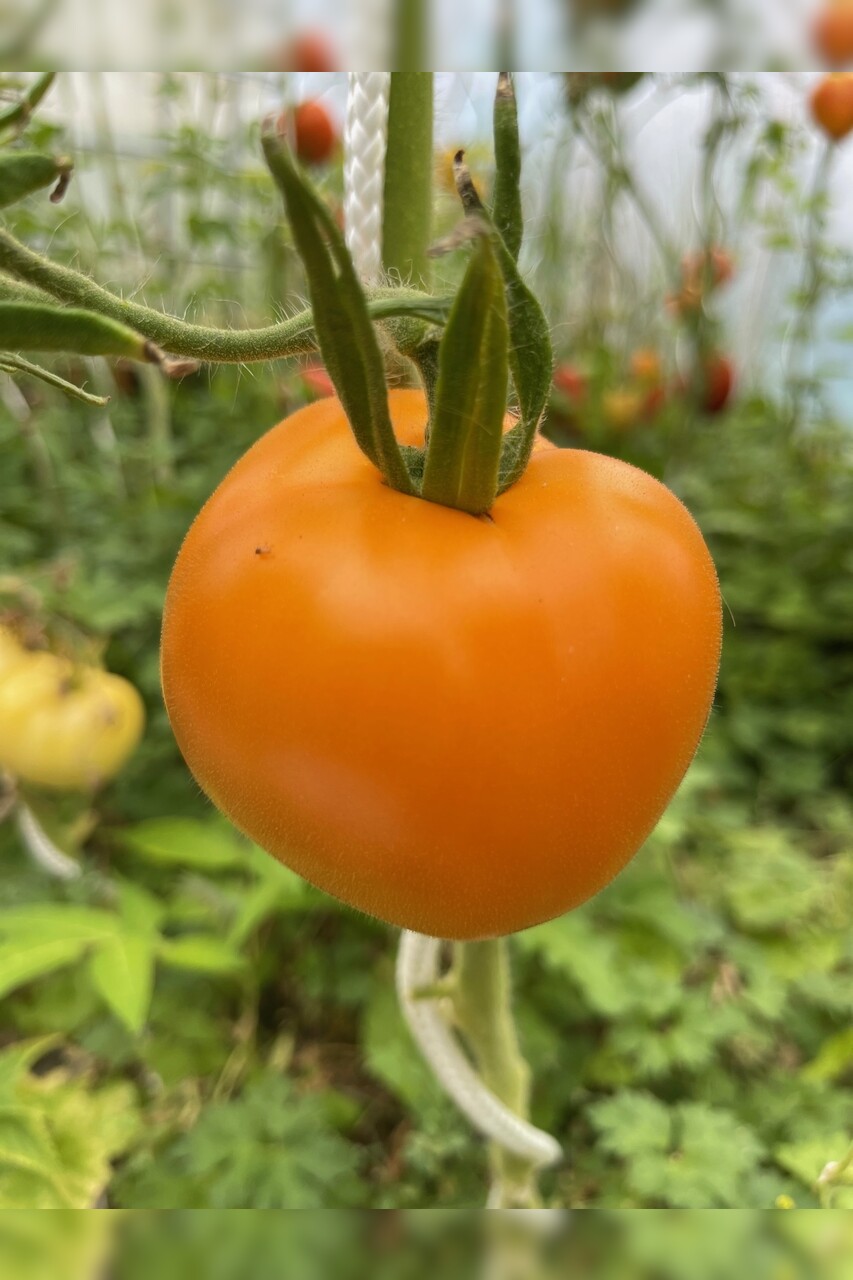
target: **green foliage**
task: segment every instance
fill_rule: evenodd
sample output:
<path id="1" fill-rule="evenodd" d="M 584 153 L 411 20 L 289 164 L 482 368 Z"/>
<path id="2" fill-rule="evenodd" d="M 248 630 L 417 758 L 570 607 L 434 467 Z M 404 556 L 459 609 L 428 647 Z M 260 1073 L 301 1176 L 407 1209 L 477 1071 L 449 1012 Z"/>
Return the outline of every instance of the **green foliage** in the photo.
<path id="1" fill-rule="evenodd" d="M 219 1208 L 479 1207 L 487 1169 L 482 1146 L 446 1100 L 414 1050 L 393 998 L 393 932 L 330 901 L 231 830 L 198 793 L 175 749 L 159 695 L 159 618 L 169 567 L 192 516 L 237 457 L 305 394 L 286 369 L 222 370 L 168 388 L 166 425 L 145 381 L 126 386 L 101 363 L 60 364 L 57 372 L 113 394 L 106 415 L 28 382 L 19 418 L 0 407 L 2 600 L 95 637 L 109 665 L 140 687 L 149 713 L 145 740 L 126 770 L 96 799 L 27 796 L 52 836 L 78 859 L 83 875 L 67 885 L 50 880 L 28 860 L 12 822 L 0 825 L 0 1015 L 8 1048 L 0 1058 L 0 1203 L 11 1210 L 91 1205 L 211 1211 L 132 1219 L 135 1244 L 122 1256 L 118 1280 L 177 1274 L 175 1257 L 208 1276 L 282 1274 L 264 1258 L 305 1257 L 300 1277 L 356 1270 L 357 1214 L 335 1213 L 325 1244 L 308 1245 L 267 1214 L 218 1214 Z M 604 893 L 574 913 L 513 938 L 519 1025 L 534 1077 L 533 1117 L 563 1142 L 568 1160 L 545 1180 L 550 1204 L 594 1208 L 606 1251 L 577 1214 L 561 1274 L 634 1275 L 651 1280 L 721 1280 L 739 1274 L 848 1280 L 850 1256 L 834 1215 L 808 1209 L 853 1207 L 849 1173 L 818 1183 L 828 1164 L 844 1162 L 853 1128 L 851 984 L 853 635 L 852 476 L 849 436 L 822 420 L 793 423 L 781 396 L 757 395 L 702 423 L 680 412 L 617 443 L 621 454 L 664 477 L 686 501 L 711 545 L 728 608 L 719 691 L 704 742 L 681 790 L 638 858 Z M 235 167 L 203 121 L 166 137 L 163 152 L 115 187 L 98 222 L 80 200 L 95 161 L 84 156 L 59 224 L 44 201 L 14 207 L 16 234 L 133 291 L 139 239 L 151 270 L 148 299 L 230 324 L 260 323 L 273 287 L 277 306 L 303 284 L 260 166 Z M 33 1280 L 85 1271 L 103 1241 L 74 1223 L 104 1216 L 54 1213 L 0 1234 L 0 1274 L 30 1279 L 19 1260 L 39 1234 Z M 750 182 L 783 184 L 791 138 L 767 132 Z M 624 354 L 590 311 L 584 338 L 606 380 Z M 160 244 L 149 209 L 175 195 L 175 234 Z M 474 1274 L 470 1253 L 439 1256 L 432 1274 Z M 568 275 L 542 238 L 544 268 L 563 292 Z M 618 1208 L 678 1208 L 659 1229 L 652 1214 L 611 1214 Z M 729 1207 L 724 1234 L 692 1209 Z M 58 150 L 54 127 L 39 124 L 32 145 Z M 804 1212 L 756 1216 L 786 1195 Z M 233 260 L 236 244 L 257 248 L 256 261 Z M 367 1255 L 380 1277 L 386 1261 L 375 1242 Z M 630 277 L 623 295 L 646 326 Z M 182 92 L 178 78 L 163 77 L 164 100 Z M 217 78 L 210 111 L 232 82 Z M 219 300 L 238 293 L 246 315 Z"/>
<path id="2" fill-rule="evenodd" d="M 271 1073 L 249 1082 L 238 1099 L 211 1102 L 190 1132 L 169 1142 L 161 1149 L 140 1152 L 120 1177 L 116 1189 L 117 1200 L 138 1207 L 240 1209 L 316 1209 L 358 1203 L 362 1194 L 357 1172 L 360 1161 L 357 1149 L 335 1134 L 327 1122 L 328 1100 L 321 1094 L 300 1097 L 282 1076 Z"/>
<path id="3" fill-rule="evenodd" d="M 31 1063 L 45 1056 L 49 1042 L 21 1042 L 0 1054 L 0 1209 L 93 1209 L 111 1177 L 111 1160 L 125 1149 L 136 1135 L 138 1120 L 132 1087 L 119 1081 L 94 1088 L 92 1080 L 76 1080 L 60 1067 L 37 1077 L 28 1070 Z"/>

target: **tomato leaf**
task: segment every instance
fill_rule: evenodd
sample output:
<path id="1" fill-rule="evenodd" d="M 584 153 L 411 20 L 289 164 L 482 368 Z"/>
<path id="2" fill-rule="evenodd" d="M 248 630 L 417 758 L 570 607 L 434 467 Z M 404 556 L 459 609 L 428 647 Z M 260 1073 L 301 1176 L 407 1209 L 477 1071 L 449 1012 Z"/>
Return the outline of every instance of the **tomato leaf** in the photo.
<path id="1" fill-rule="evenodd" d="M 498 493 L 503 492 L 520 478 L 529 460 L 541 419 L 549 398 L 553 368 L 553 358 L 547 321 L 537 299 L 523 281 L 513 256 L 500 235 L 494 232 L 494 242 L 498 261 L 503 274 L 507 297 L 510 348 L 509 360 L 521 421 L 504 436 Z M 495 229 L 481 201 L 460 153 L 453 165 L 460 198 L 467 214 L 482 219 Z"/>
<path id="2" fill-rule="evenodd" d="M 492 215 L 494 224 L 514 262 L 518 260 L 523 234 L 523 221 L 520 188 L 521 163 L 516 100 L 511 73 L 500 71 L 494 105 L 493 126 L 494 132 L 495 172 Z"/>
<path id="3" fill-rule="evenodd" d="M 57 189 L 52 198 L 55 203 L 64 192 L 72 167 L 70 161 L 33 152 L 11 151 L 0 155 L 0 207 L 5 207 L 15 203 L 30 194 L 57 181 Z"/>
<path id="4" fill-rule="evenodd" d="M 162 357 L 152 343 L 125 325 L 87 310 L 56 305 L 13 301 L 0 303 L 0 351 L 26 350 L 51 352 L 62 351 L 86 355 L 119 356 L 139 361 L 157 363 Z"/>
<path id="5" fill-rule="evenodd" d="M 360 448 L 396 490 L 411 494 L 414 489 L 392 427 L 388 405 L 383 357 L 369 316 L 365 297 L 343 238 L 327 208 L 300 174 L 282 142 L 268 130 L 263 137 L 263 148 L 270 171 L 283 195 L 296 246 L 306 270 L 316 333 L 323 358 Z"/>
<path id="6" fill-rule="evenodd" d="M 478 239 L 448 321 L 440 348 L 438 375 L 422 491 L 422 498 L 478 515 L 488 511 L 496 495 L 508 377 L 508 328 L 504 284 L 488 231 Z"/>

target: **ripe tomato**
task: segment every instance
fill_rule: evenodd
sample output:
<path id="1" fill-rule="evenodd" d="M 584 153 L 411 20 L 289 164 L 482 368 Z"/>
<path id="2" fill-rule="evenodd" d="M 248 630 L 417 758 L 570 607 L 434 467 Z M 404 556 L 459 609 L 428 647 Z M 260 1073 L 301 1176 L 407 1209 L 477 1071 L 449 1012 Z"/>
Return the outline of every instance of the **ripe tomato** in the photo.
<path id="1" fill-rule="evenodd" d="M 0 629 L 0 766 L 23 781 L 42 786 L 70 790 L 95 788 L 119 771 L 140 740 L 144 724 L 144 708 L 137 690 L 123 678 L 97 668 L 77 665 L 68 659 L 43 651 L 28 651 L 20 647 L 8 631 Z"/>
<path id="2" fill-rule="evenodd" d="M 662 366 L 659 354 L 654 348 L 639 348 L 632 353 L 630 360 L 630 370 L 633 377 L 641 383 L 654 386 L 660 384 L 662 377 Z"/>
<path id="3" fill-rule="evenodd" d="M 569 363 L 561 363 L 556 367 L 553 377 L 553 384 L 556 389 L 574 401 L 581 401 L 586 397 L 588 390 L 588 380 L 585 374 Z"/>
<path id="4" fill-rule="evenodd" d="M 828 65 L 835 67 L 840 67 L 853 61 L 853 0 L 831 0 L 818 14 L 813 25 L 813 38 L 815 46 Z"/>
<path id="5" fill-rule="evenodd" d="M 838 143 L 853 130 L 853 73 L 834 73 L 824 77 L 818 84 L 811 95 L 811 107 L 813 118 L 829 137 Z"/>
<path id="6" fill-rule="evenodd" d="M 279 70 L 307 73 L 332 72 L 338 70 L 337 59 L 330 43 L 325 34 L 319 31 L 307 31 L 295 36 L 279 58 Z"/>
<path id="7" fill-rule="evenodd" d="M 278 119 L 278 131 L 285 136 L 292 134 L 294 150 L 299 160 L 306 164 L 320 165 L 328 162 L 334 154 L 338 141 L 336 128 L 326 107 L 320 101 L 308 100 L 298 105 L 290 112 L 282 112 Z"/>
<path id="8" fill-rule="evenodd" d="M 724 408 L 728 401 L 734 385 L 734 372 L 730 360 L 720 353 L 715 352 L 708 355 L 704 360 L 701 372 L 702 380 L 701 405 L 705 412 L 712 414 L 719 412 Z"/>
<path id="9" fill-rule="evenodd" d="M 335 395 L 335 388 L 330 376 L 322 364 L 310 364 L 300 371 L 301 380 L 312 397 L 317 398 Z"/>
<path id="10" fill-rule="evenodd" d="M 308 880 L 363 911 L 425 934 L 460 939 L 505 934 L 561 914 L 601 889 L 637 851 L 665 808 L 696 750 L 713 698 L 720 649 L 721 607 L 714 566 L 699 531 L 682 504 L 662 484 L 623 462 L 582 450 L 537 451 L 521 480 L 496 500 L 490 518 L 477 518 L 390 489 L 356 446 L 338 400 L 316 401 L 270 431 L 242 457 L 198 514 L 179 553 L 165 600 L 161 661 L 164 698 L 179 746 L 204 792 L 245 832 Z M 421 392 L 396 390 L 388 397 L 397 435 L 406 444 L 422 444 L 427 410 Z"/>

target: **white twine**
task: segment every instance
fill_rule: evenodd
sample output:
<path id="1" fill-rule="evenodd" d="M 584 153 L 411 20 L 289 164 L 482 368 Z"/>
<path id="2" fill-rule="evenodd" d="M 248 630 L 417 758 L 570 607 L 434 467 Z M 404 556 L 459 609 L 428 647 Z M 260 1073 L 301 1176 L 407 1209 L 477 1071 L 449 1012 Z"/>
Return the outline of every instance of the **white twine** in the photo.
<path id="1" fill-rule="evenodd" d="M 378 279 L 381 269 L 381 257 L 384 173 L 390 82 L 390 72 L 350 72 L 349 89 L 344 140 L 344 209 L 346 242 L 360 277 L 365 283 L 373 283 Z"/>
<path id="2" fill-rule="evenodd" d="M 80 865 L 57 847 L 45 832 L 30 809 L 20 801 L 16 810 L 16 822 L 25 847 L 35 863 L 48 874 L 58 879 L 68 881 L 78 878 L 82 874 Z"/>
<path id="3" fill-rule="evenodd" d="M 442 940 L 403 930 L 400 942 L 396 974 L 397 991 L 405 1019 L 417 1044 L 446 1092 L 478 1131 L 507 1150 L 539 1167 L 555 1163 L 562 1158 L 562 1148 L 554 1138 L 513 1113 L 483 1084 L 463 1050 L 441 1009 L 442 998 L 420 997 L 417 992 L 430 989 L 438 979 Z"/>
<path id="4" fill-rule="evenodd" d="M 510 1111 L 483 1083 L 476 1073 L 442 1011 L 440 999 L 424 998 L 417 993 L 437 981 L 442 941 L 403 930 L 398 956 L 396 980 L 402 1011 L 416 1043 L 446 1092 L 478 1131 L 507 1150 L 541 1168 L 561 1160 L 562 1150 L 556 1140 Z M 362 280 L 375 281 L 381 269 L 381 251 L 384 173 L 390 82 L 390 73 L 377 72 L 349 74 L 349 92 L 344 144 L 344 208 L 346 241 Z M 494 1188 L 491 1203 L 499 1202 L 500 1188 Z"/>

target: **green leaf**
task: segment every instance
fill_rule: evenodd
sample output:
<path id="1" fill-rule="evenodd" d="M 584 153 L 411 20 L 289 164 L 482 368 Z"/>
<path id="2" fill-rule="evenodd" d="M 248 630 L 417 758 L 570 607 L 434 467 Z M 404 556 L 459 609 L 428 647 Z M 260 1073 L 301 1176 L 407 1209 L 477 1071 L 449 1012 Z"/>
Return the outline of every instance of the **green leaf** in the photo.
<path id="1" fill-rule="evenodd" d="M 812 1188 L 828 1163 L 842 1160 L 850 1146 L 850 1134 L 840 1131 L 826 1135 L 819 1135 L 794 1143 L 783 1144 L 776 1148 L 773 1154 L 779 1165 L 790 1173 L 807 1188 Z M 853 1183 L 853 1166 L 843 1174 L 849 1184 Z"/>
<path id="2" fill-rule="evenodd" d="M 102 944 L 89 960 L 89 972 L 94 985 L 109 1007 L 133 1035 L 139 1034 L 145 1025 L 153 991 L 154 945 L 150 938 L 129 934 Z"/>
<path id="3" fill-rule="evenodd" d="M 30 940 L 21 939 L 11 943 L 0 944 L 0 997 L 19 987 L 78 960 L 87 949 L 89 942 L 81 938 L 68 938 L 46 939 L 42 938 Z"/>
<path id="4" fill-rule="evenodd" d="M 85 355 L 120 356 L 138 361 L 159 363 L 162 356 L 153 344 L 126 326 L 90 311 L 47 304 L 19 302 L 0 302 L 0 351 L 21 351 L 68 352 Z"/>
<path id="5" fill-rule="evenodd" d="M 357 1176 L 359 1153 L 326 1124 L 322 1102 L 309 1096 L 300 1097 L 286 1078 L 270 1073 L 252 1081 L 240 1097 L 208 1105 L 192 1131 L 152 1157 L 141 1156 L 126 1172 L 118 1189 L 123 1201 L 136 1208 L 181 1207 L 196 1209 L 325 1209 L 362 1203 L 365 1189 Z"/>
<path id="6" fill-rule="evenodd" d="M 316 334 L 326 367 L 345 410 L 358 445 L 395 489 L 411 495 L 413 487 L 391 424 L 385 380 L 384 362 L 368 312 L 365 297 L 341 233 L 321 200 L 297 170 L 280 139 L 267 130 L 263 138 L 264 153 L 272 175 L 283 195 L 295 243 L 306 270 Z"/>
<path id="7" fill-rule="evenodd" d="M 246 862 L 248 843 L 231 828 L 223 823 L 180 818 L 151 818 L 123 832 L 123 843 L 152 863 L 165 866 L 177 866 L 195 870 L 216 871 L 233 868 Z"/>
<path id="8" fill-rule="evenodd" d="M 158 958 L 167 966 L 205 974 L 225 974 L 235 972 L 244 966 L 245 962 L 242 956 L 226 943 L 208 935 L 188 935 L 173 939 L 161 939 L 157 949 Z"/>
<path id="9" fill-rule="evenodd" d="M 553 367 L 553 356 L 547 320 L 537 299 L 522 279 L 516 263 L 501 237 L 495 233 L 494 244 L 506 287 L 510 345 L 509 360 L 520 413 L 520 422 L 505 435 L 501 460 L 499 493 L 503 492 L 520 478 L 530 458 L 538 429 L 550 395 Z M 459 192 L 467 214 L 493 225 L 463 164 L 461 178 L 457 177 Z"/>
<path id="10" fill-rule="evenodd" d="M 445 329 L 439 352 L 439 368 L 421 497 L 477 515 L 487 513 L 495 497 L 505 415 L 508 371 L 506 302 L 502 277 L 489 238 L 484 235 L 478 239 Z"/>
<path id="11" fill-rule="evenodd" d="M 588 1109 L 588 1117 L 599 1133 L 602 1149 L 625 1159 L 653 1152 L 665 1152 L 669 1147 L 671 1135 L 671 1116 L 666 1106 L 649 1094 L 625 1090 L 593 1105 Z"/>
<path id="12" fill-rule="evenodd" d="M 521 198 L 521 155 L 518 130 L 517 107 L 511 72 L 500 72 L 495 96 L 493 121 L 495 158 L 495 175 L 492 214 L 494 224 L 513 260 L 517 262 L 523 235 L 523 222 Z"/>
<path id="13" fill-rule="evenodd" d="M 70 161 L 33 152 L 17 151 L 0 152 L 0 208 L 13 204 L 35 191 L 57 182 L 57 190 L 51 198 L 55 204 L 64 192 L 72 167 Z"/>
<path id="14" fill-rule="evenodd" d="M 12 907 L 0 912 L 0 937 L 14 940 L 35 941 L 78 940 L 82 942 L 94 942 L 114 936 L 121 927 L 118 918 L 111 913 L 93 908 L 56 903 L 41 903 L 30 906 Z"/>

